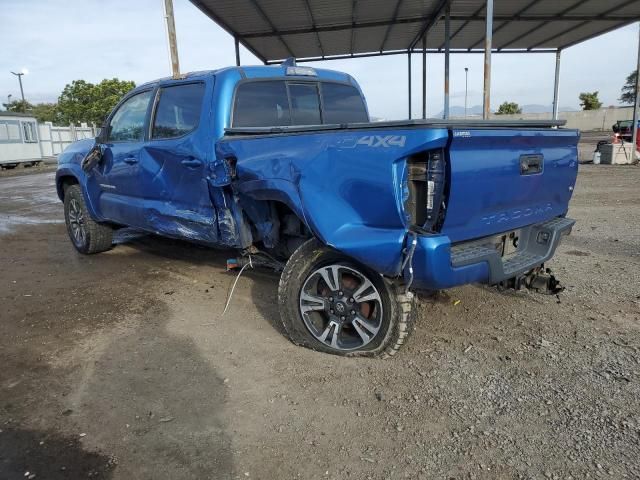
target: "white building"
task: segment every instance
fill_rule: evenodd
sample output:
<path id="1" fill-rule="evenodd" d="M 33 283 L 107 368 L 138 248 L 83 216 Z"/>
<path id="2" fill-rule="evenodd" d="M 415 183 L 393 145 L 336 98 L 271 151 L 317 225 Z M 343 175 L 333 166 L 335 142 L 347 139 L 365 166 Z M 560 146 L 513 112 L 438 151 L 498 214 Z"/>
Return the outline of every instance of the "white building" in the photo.
<path id="1" fill-rule="evenodd" d="M 10 168 L 18 163 L 29 162 L 36 163 L 42 161 L 42 152 L 40 144 L 38 124 L 34 116 L 26 114 L 5 111 L 0 113 L 0 165 L 5 166 Z"/>

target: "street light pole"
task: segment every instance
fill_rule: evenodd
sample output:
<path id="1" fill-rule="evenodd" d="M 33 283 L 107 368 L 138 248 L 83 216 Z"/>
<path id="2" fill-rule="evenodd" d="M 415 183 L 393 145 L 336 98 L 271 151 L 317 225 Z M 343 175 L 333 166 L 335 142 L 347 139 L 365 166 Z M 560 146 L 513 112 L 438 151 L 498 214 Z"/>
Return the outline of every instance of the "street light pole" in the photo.
<path id="1" fill-rule="evenodd" d="M 465 101 L 464 105 L 465 119 L 467 116 L 467 109 L 468 89 L 468 67 L 465 67 Z"/>
<path id="2" fill-rule="evenodd" d="M 7 106 L 8 108 L 11 103 L 12 94 L 8 94 L 7 97 Z"/>
<path id="3" fill-rule="evenodd" d="M 12 71 L 10 72 L 18 77 L 21 95 L 22 101 L 22 106 L 23 112 L 27 111 L 25 109 L 26 105 L 25 104 L 25 100 L 22 82 L 21 78 L 25 73 L 26 72 L 21 72 L 17 73 Z"/>

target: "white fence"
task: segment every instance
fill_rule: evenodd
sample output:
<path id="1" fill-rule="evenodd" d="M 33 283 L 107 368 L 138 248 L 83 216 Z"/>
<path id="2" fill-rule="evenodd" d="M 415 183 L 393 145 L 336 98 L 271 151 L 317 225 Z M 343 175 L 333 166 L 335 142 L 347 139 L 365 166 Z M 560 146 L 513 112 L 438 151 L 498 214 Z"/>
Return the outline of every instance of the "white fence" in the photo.
<path id="1" fill-rule="evenodd" d="M 607 131 L 612 134 L 612 127 L 618 120 L 631 120 L 633 116 L 633 107 L 610 107 L 596 110 L 569 112 L 559 112 L 559 120 L 566 120 L 566 128 L 573 128 L 585 131 Z M 498 115 L 492 114 L 490 119 L 515 120 L 523 119 L 526 120 L 543 120 L 551 118 L 551 113 L 522 113 L 524 114 L 504 115 Z"/>
<path id="2" fill-rule="evenodd" d="M 39 133 L 41 149 L 43 157 L 50 157 L 55 156 L 62 152 L 68 145 L 77 140 L 96 137 L 96 132 L 94 128 L 84 123 L 79 127 L 71 126 L 66 127 L 54 126 L 49 121 L 43 124 L 39 124 Z"/>

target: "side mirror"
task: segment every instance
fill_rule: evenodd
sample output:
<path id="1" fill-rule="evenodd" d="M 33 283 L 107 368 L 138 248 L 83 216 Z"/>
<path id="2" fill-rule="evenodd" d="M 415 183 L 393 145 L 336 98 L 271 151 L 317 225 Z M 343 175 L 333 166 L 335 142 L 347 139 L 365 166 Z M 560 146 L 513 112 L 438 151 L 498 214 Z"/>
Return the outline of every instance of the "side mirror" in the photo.
<path id="1" fill-rule="evenodd" d="M 102 149 L 98 142 L 86 155 L 83 159 L 81 163 L 81 167 L 85 172 L 89 172 L 92 169 L 99 164 L 102 159 L 103 154 Z"/>

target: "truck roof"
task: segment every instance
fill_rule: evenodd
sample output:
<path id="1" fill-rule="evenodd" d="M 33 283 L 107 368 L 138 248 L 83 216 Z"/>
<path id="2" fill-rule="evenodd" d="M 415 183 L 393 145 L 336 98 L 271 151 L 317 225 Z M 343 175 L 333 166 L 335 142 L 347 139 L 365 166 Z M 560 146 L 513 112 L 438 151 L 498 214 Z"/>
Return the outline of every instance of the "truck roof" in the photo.
<path id="1" fill-rule="evenodd" d="M 357 86 L 355 80 L 348 74 L 332 70 L 309 67 L 295 67 L 303 69 L 311 69 L 316 75 L 302 75 L 288 74 L 287 69 L 291 67 L 290 65 L 255 65 L 253 66 L 235 66 L 212 70 L 189 72 L 181 75 L 180 79 L 205 79 L 214 76 L 226 77 L 255 78 L 278 78 L 317 79 L 351 83 Z M 171 81 L 173 77 L 165 77 L 140 84 L 137 88 L 143 88 L 160 82 Z"/>

